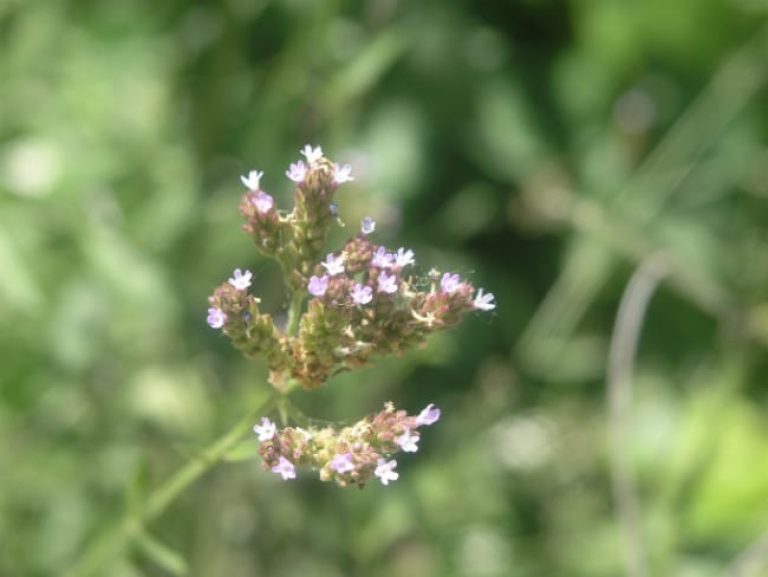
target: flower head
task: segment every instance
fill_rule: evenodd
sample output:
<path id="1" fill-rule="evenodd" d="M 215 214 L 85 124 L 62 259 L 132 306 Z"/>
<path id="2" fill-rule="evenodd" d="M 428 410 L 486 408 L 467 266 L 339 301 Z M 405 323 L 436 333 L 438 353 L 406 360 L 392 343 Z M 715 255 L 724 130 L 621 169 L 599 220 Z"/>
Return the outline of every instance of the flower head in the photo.
<path id="1" fill-rule="evenodd" d="M 307 144 L 301 152 L 302 155 L 304 155 L 309 165 L 312 166 L 316 164 L 323 156 L 323 152 L 320 146 L 314 147 L 314 149 L 311 145 Z"/>
<path id="2" fill-rule="evenodd" d="M 258 440 L 261 442 L 269 441 L 275 436 L 276 432 L 276 425 L 266 417 L 262 417 L 260 425 L 254 425 L 253 430 L 258 436 Z"/>
<path id="3" fill-rule="evenodd" d="M 368 235 L 374 232 L 376 227 L 376 222 L 370 217 L 366 217 L 362 219 L 361 224 L 361 231 L 363 235 Z"/>
<path id="4" fill-rule="evenodd" d="M 416 452 L 418 449 L 417 443 L 419 440 L 419 434 L 412 434 L 410 430 L 406 429 L 404 433 L 401 436 L 397 437 L 395 441 L 400 448 L 405 452 Z"/>
<path id="5" fill-rule="evenodd" d="M 373 295 L 373 290 L 371 287 L 362 285 L 358 283 L 354 287 L 351 292 L 352 301 L 356 304 L 363 305 L 367 304 L 372 301 Z"/>
<path id="6" fill-rule="evenodd" d="M 440 284 L 441 291 L 445 293 L 450 294 L 456 291 L 459 287 L 461 282 L 460 278 L 458 274 L 444 273 L 442 276 Z"/>
<path id="7" fill-rule="evenodd" d="M 432 425 L 439 420 L 441 413 L 440 409 L 434 406 L 434 404 L 430 403 L 424 408 L 416 418 L 416 426 Z"/>
<path id="8" fill-rule="evenodd" d="M 401 247 L 394 256 L 395 260 L 394 267 L 402 268 L 410 264 L 415 264 L 414 256 L 414 252 L 411 250 L 407 250 Z"/>
<path id="9" fill-rule="evenodd" d="M 496 299 L 492 293 L 483 294 L 483 290 L 484 289 L 480 288 L 473 302 L 474 308 L 485 311 L 489 311 L 495 309 L 496 305 L 494 301 Z"/>
<path id="10" fill-rule="evenodd" d="M 272 196 L 260 190 L 251 198 L 252 202 L 256 207 L 259 212 L 263 214 L 269 212 L 273 208 L 274 204 L 274 200 Z"/>
<path id="11" fill-rule="evenodd" d="M 233 286 L 236 290 L 245 290 L 251 285 L 252 273 L 247 270 L 243 273 L 240 268 L 235 269 L 233 277 L 228 279 L 229 284 Z"/>
<path id="12" fill-rule="evenodd" d="M 219 308 L 212 307 L 208 309 L 208 313 L 207 322 L 210 327 L 216 329 L 222 328 L 227 318 L 226 314 Z"/>
<path id="13" fill-rule="evenodd" d="M 378 248 L 376 252 L 375 252 L 371 261 L 372 265 L 379 268 L 389 268 L 393 265 L 394 259 L 394 255 L 387 253 L 384 246 Z"/>
<path id="14" fill-rule="evenodd" d="M 324 295 L 328 287 L 329 277 L 327 274 L 320 277 L 314 275 L 310 277 L 308 285 L 308 289 L 309 293 L 316 297 L 320 297 Z"/>
<path id="15" fill-rule="evenodd" d="M 278 464 L 272 467 L 271 471 L 275 473 L 280 474 L 284 480 L 295 479 L 296 477 L 295 466 L 287 459 L 283 456 L 280 456 Z"/>
<path id="16" fill-rule="evenodd" d="M 338 185 L 355 180 L 351 175 L 351 167 L 348 163 L 342 167 L 337 164 L 333 164 L 333 181 Z"/>
<path id="17" fill-rule="evenodd" d="M 377 462 L 377 466 L 374 473 L 376 477 L 378 477 L 383 485 L 387 486 L 390 481 L 394 481 L 399 478 L 399 474 L 394 470 L 398 463 L 394 460 L 387 461 L 380 457 Z"/>
<path id="18" fill-rule="evenodd" d="M 258 191 L 260 187 L 260 180 L 263 175 L 263 171 L 252 170 L 246 175 L 241 175 L 241 181 L 249 190 L 254 191 Z"/>
<path id="19" fill-rule="evenodd" d="M 345 454 L 335 455 L 331 462 L 331 468 L 335 471 L 340 474 L 344 474 L 352 471 L 356 468 L 353 459 L 353 455 L 350 453 L 343 453 Z"/>
<path id="20" fill-rule="evenodd" d="M 285 174 L 291 180 L 296 183 L 300 183 L 304 181 L 307 173 L 307 167 L 301 159 L 295 163 L 291 163 L 288 169 Z"/>
<path id="21" fill-rule="evenodd" d="M 331 253 L 329 253 L 326 258 L 326 261 L 320 264 L 325 268 L 327 272 L 330 276 L 334 276 L 343 273 L 345 269 L 344 266 L 344 258 L 342 254 L 336 257 Z"/>
<path id="22" fill-rule="evenodd" d="M 393 274 L 389 275 L 386 271 L 381 271 L 378 277 L 378 292 L 383 292 L 388 294 L 392 294 L 397 292 L 398 288 L 397 283 L 397 276 Z"/>

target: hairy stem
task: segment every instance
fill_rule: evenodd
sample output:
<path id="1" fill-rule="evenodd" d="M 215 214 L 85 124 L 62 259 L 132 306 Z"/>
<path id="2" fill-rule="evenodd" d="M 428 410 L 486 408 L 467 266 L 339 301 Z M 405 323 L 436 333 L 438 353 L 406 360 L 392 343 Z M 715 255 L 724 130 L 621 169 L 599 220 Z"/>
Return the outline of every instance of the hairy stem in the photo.
<path id="1" fill-rule="evenodd" d="M 180 494 L 222 459 L 250 430 L 257 417 L 271 410 L 277 398 L 272 394 L 268 399 L 253 409 L 198 456 L 186 464 L 150 495 L 141 510 L 127 512 L 113 529 L 104 533 L 89 546 L 73 567 L 66 573 L 64 577 L 84 577 L 99 574 L 107 563 L 120 555 L 131 543 L 145 531 L 146 526 L 159 517 Z"/>
<path id="2" fill-rule="evenodd" d="M 287 335 L 295 337 L 298 332 L 301 315 L 301 311 L 304 299 L 304 295 L 302 291 L 295 291 L 292 297 L 288 314 L 288 320 L 286 330 Z"/>

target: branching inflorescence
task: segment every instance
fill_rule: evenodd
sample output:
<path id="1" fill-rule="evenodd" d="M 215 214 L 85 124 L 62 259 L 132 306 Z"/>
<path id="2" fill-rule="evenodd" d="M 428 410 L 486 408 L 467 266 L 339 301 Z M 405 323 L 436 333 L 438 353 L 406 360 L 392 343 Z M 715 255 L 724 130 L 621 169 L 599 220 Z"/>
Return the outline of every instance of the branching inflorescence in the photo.
<path id="1" fill-rule="evenodd" d="M 262 254 L 279 262 L 293 299 L 287 327 L 277 327 L 271 315 L 260 312 L 260 299 L 247 292 L 253 281 L 252 272 L 239 269 L 209 297 L 208 325 L 221 330 L 246 357 L 266 357 L 272 386 L 286 392 L 295 383 L 306 389 L 318 388 L 337 372 L 364 367 L 377 357 L 401 354 L 424 343 L 431 334 L 455 326 L 467 312 L 494 310 L 494 296 L 474 287 L 454 273 L 430 270 L 427 286 L 411 273 L 415 263 L 414 251 L 402 247 L 394 251 L 372 241 L 376 221 L 366 216 L 358 232 L 339 251 L 324 253 L 328 230 L 338 221 L 334 196 L 340 185 L 353 180 L 350 165 L 340 166 L 325 158 L 320 148 L 307 145 L 302 152 L 306 158 L 291 165 L 285 175 L 295 183 L 294 208 L 289 214 L 279 210 L 272 196 L 261 189 L 262 172 L 254 171 L 240 178 L 248 190 L 241 200 L 240 211 L 247 223 L 242 227 Z M 380 412 L 343 429 L 306 429 L 287 427 L 279 431 L 266 417 L 254 429 L 262 443 L 260 452 L 266 466 L 286 479 L 295 478 L 295 464 L 308 465 L 319 470 L 321 480 L 335 480 L 340 486 L 363 485 L 374 475 L 385 485 L 398 478 L 395 461 L 386 458 L 399 451 L 416 452 L 420 427 L 437 421 L 440 411 L 431 404 L 415 417 L 388 405 Z"/>

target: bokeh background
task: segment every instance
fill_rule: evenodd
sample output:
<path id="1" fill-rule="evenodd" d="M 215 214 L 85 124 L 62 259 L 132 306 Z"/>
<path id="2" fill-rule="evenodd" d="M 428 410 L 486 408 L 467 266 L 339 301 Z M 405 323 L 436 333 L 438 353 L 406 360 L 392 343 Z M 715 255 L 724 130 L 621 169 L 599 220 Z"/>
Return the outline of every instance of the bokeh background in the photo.
<path id="1" fill-rule="evenodd" d="M 443 421 L 426 431 L 419 454 L 400 459 L 401 480 L 389 487 L 343 490 L 308 475 L 284 484 L 252 458 L 219 465 L 188 490 L 133 544 L 98 573 L 115 577 L 160 576 L 606 576 L 624 575 L 621 535 L 611 492 L 606 366 L 619 301 L 634 270 L 659 253 L 670 267 L 646 313 L 634 374 L 635 395 L 621 451 L 637 470 L 641 536 L 651 575 L 719 576 L 768 529 L 768 99 L 768 4 L 763 0 L 532 0 L 520 1 L 370 0 L 72 1 L 0 0 L 0 575 L 61 576 L 97 538 L 265 396 L 265 366 L 245 361 L 205 321 L 206 295 L 237 266 L 257 271 L 256 289 L 275 316 L 285 311 L 278 271 L 258 256 L 239 227 L 240 174 L 254 167 L 266 171 L 262 184 L 286 208 L 291 190 L 282 173 L 305 143 L 321 144 L 332 159 L 353 164 L 356 181 L 338 194 L 341 218 L 349 224 L 332 239 L 337 244 L 367 213 L 377 219 L 379 241 L 414 248 L 422 273 L 432 265 L 460 272 L 497 295 L 495 313 L 475 316 L 420 351 L 336 379 L 321 391 L 295 399 L 312 416 L 342 422 L 377 409 L 388 399 L 415 412 L 431 401 L 443 408 Z M 757 549 L 756 562 L 743 575 L 768 575 Z"/>

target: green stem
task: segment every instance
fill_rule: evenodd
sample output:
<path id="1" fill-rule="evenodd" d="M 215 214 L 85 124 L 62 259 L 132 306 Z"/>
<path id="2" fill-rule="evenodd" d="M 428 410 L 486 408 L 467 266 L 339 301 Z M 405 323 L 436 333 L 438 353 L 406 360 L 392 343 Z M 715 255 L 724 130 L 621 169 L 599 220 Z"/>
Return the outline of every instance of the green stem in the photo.
<path id="1" fill-rule="evenodd" d="M 152 493 L 141 510 L 126 513 L 116 527 L 106 532 L 88 548 L 75 565 L 66 573 L 64 577 L 85 577 L 99 573 L 104 565 L 121 554 L 131 542 L 145 531 L 145 527 L 161 515 L 182 492 L 222 459 L 251 429 L 257 417 L 269 411 L 274 405 L 276 397 L 273 395 L 256 407 L 197 457 L 188 463 Z"/>
<path id="2" fill-rule="evenodd" d="M 301 315 L 301 311 L 304 299 L 304 295 L 302 291 L 296 291 L 292 297 L 288 314 L 288 319 L 286 333 L 290 336 L 295 336 L 298 332 Z"/>

